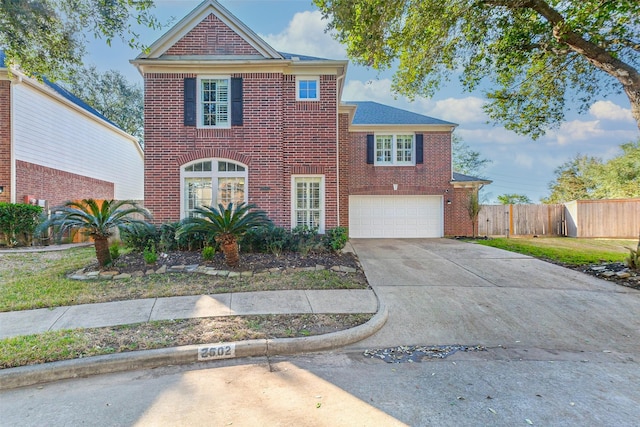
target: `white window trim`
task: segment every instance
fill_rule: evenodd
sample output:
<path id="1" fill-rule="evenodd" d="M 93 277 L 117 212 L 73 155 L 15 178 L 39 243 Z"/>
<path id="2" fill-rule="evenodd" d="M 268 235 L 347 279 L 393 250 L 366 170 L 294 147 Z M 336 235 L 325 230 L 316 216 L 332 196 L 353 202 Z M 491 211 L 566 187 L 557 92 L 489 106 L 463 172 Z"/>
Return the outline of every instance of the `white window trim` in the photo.
<path id="1" fill-rule="evenodd" d="M 248 174 L 248 166 L 240 162 L 231 159 L 221 158 L 202 158 L 180 165 L 180 219 L 186 218 L 187 214 L 187 209 L 185 197 L 185 178 L 210 178 L 217 181 L 218 178 L 233 177 L 243 177 L 245 181 L 244 203 L 248 202 L 249 185 Z M 215 163 L 215 168 L 212 163 L 212 171 L 202 172 L 185 172 L 184 169 L 190 165 L 208 161 Z M 217 161 L 234 163 L 245 168 L 244 172 L 221 172 L 217 170 Z M 213 202 L 217 207 L 217 200 Z M 212 190 L 216 188 L 216 187 L 212 185 Z M 217 191 L 214 193 L 217 198 Z"/>
<path id="2" fill-rule="evenodd" d="M 416 166 L 416 140 L 415 133 L 409 133 L 411 132 L 404 133 L 402 132 L 398 133 L 394 133 L 391 132 L 387 133 L 378 133 L 374 134 L 374 166 Z M 412 152 L 411 156 L 412 160 L 409 162 L 397 162 L 397 136 L 412 136 Z M 377 151 L 377 142 L 379 136 L 392 136 L 391 162 L 378 161 Z"/>
<path id="3" fill-rule="evenodd" d="M 203 75 L 197 77 L 196 100 L 196 110 L 197 118 L 196 123 L 198 128 L 209 129 L 227 129 L 231 128 L 232 114 L 231 107 L 231 75 Z M 202 80 L 211 80 L 209 79 L 218 80 L 228 80 L 228 98 L 227 102 L 228 106 L 228 123 L 224 125 L 220 125 L 212 126 L 203 124 L 202 92 Z"/>
<path id="4" fill-rule="evenodd" d="M 296 101 L 304 101 L 315 102 L 320 100 L 320 76 L 314 76 L 296 75 L 296 85 L 295 89 L 296 95 Z M 299 85 L 300 81 L 316 81 L 316 98 L 300 98 L 300 89 Z"/>
<path id="5" fill-rule="evenodd" d="M 324 234 L 325 232 L 325 175 L 291 175 L 291 205 L 290 203 L 291 211 L 291 229 L 295 228 L 296 220 L 295 210 L 296 196 L 296 179 L 316 179 L 320 178 L 320 223 L 318 231 L 319 234 Z"/>

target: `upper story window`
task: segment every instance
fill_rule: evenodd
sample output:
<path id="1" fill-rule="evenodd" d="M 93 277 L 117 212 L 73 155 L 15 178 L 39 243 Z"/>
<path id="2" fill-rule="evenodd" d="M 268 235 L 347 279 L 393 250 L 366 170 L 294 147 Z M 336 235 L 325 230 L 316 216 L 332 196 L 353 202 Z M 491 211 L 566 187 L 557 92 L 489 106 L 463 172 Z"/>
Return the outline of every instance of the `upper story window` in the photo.
<path id="1" fill-rule="evenodd" d="M 403 135 L 389 134 L 381 134 L 375 136 L 375 165 L 415 165 L 415 148 L 414 135 L 410 134 Z"/>
<path id="2" fill-rule="evenodd" d="M 315 101 L 319 100 L 319 93 L 320 81 L 319 77 L 298 76 L 296 80 L 296 100 L 303 101 Z"/>
<path id="3" fill-rule="evenodd" d="M 198 106 L 198 127 L 227 128 L 231 126 L 230 117 L 230 79 L 227 77 L 199 77 L 198 80 L 199 101 Z"/>

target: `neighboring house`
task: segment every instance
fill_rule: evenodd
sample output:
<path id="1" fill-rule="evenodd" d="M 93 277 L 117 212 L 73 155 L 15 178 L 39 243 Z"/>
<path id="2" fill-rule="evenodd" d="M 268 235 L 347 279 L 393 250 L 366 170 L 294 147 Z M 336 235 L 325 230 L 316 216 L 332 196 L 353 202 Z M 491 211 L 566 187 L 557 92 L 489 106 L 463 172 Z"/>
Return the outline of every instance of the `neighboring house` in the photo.
<path id="1" fill-rule="evenodd" d="M 86 198 L 105 199 L 143 199 L 144 155 L 136 139 L 119 128 L 95 110 L 61 87 L 45 79 L 41 82 L 26 76 L 18 70 L 5 68 L 4 54 L 0 50 L 0 202 L 33 203 L 54 207 L 67 201 Z"/>
<path id="2" fill-rule="evenodd" d="M 266 211 L 277 225 L 288 228 L 304 225 L 318 228 L 319 232 L 339 226 L 347 226 L 351 237 L 435 237 L 470 234 L 472 228 L 466 209 L 468 194 L 491 181 L 455 174 L 451 171 L 451 135 L 455 124 L 371 102 L 340 102 L 348 61 L 322 59 L 276 51 L 216 1 L 207 0 L 195 9 L 133 61 L 145 79 L 145 206 L 151 210 L 158 222 L 175 221 L 189 216 L 193 209 L 201 205 L 247 201 Z"/>

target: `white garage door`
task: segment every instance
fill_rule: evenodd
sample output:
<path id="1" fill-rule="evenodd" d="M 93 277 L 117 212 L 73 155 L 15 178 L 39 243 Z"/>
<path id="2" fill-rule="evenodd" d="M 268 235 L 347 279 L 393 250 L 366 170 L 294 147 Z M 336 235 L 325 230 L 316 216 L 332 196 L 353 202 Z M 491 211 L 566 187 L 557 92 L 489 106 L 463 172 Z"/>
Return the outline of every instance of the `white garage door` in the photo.
<path id="1" fill-rule="evenodd" d="M 439 196 L 349 196 L 349 236 L 355 238 L 427 238 L 442 237 L 444 233 L 443 218 L 443 198 Z"/>

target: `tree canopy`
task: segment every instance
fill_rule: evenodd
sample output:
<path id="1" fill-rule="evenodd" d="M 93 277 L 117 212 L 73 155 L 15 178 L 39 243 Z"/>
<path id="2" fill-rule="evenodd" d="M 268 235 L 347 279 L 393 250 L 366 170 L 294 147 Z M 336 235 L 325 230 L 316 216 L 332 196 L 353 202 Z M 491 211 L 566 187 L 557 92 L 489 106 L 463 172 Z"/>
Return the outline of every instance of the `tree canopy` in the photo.
<path id="1" fill-rule="evenodd" d="M 71 68 L 81 64 L 86 42 L 85 34 L 92 32 L 96 38 L 104 38 L 108 45 L 116 36 L 133 47 L 143 49 L 138 40 L 139 36 L 135 31 L 135 25 L 142 25 L 154 28 L 160 28 L 159 22 L 152 14 L 153 0 L 0 0 L 0 49 L 4 50 L 6 56 L 5 61 L 7 66 L 18 66 L 25 73 L 31 76 L 45 76 L 53 81 L 67 76 Z"/>
<path id="2" fill-rule="evenodd" d="M 490 82 L 485 109 L 491 119 L 503 123 L 508 129 L 537 138 L 551 128 L 559 126 L 572 101 L 578 104 L 580 111 L 585 111 L 596 97 L 605 94 L 624 91 L 630 100 L 632 113 L 640 128 L 640 4 L 637 0 L 354 0 L 313 0 L 329 21 L 328 28 L 336 31 L 336 38 L 347 46 L 347 52 L 355 62 L 380 69 L 398 65 L 394 78 L 394 89 L 402 94 L 430 96 L 459 71 L 461 84 L 468 90 L 477 89 L 481 82 Z"/>
<path id="3" fill-rule="evenodd" d="M 562 203 L 574 200 L 629 198 L 640 197 L 640 140 L 636 142 L 629 142 L 620 146 L 622 153 L 606 162 L 599 158 L 579 154 L 556 169 L 555 178 L 549 185 L 550 195 L 542 200 L 543 203 Z"/>
<path id="4" fill-rule="evenodd" d="M 64 84 L 68 90 L 94 108 L 125 131 L 142 141 L 143 136 L 144 116 L 143 112 L 144 102 L 144 95 L 142 87 L 138 84 L 129 82 L 123 74 L 115 70 L 109 70 L 102 73 L 94 66 L 86 68 L 79 68 L 74 71 L 74 77 Z"/>
<path id="5" fill-rule="evenodd" d="M 508 193 L 497 196 L 498 202 L 503 205 L 518 204 L 531 204 L 532 202 L 530 198 L 526 195 L 514 193 Z"/>

